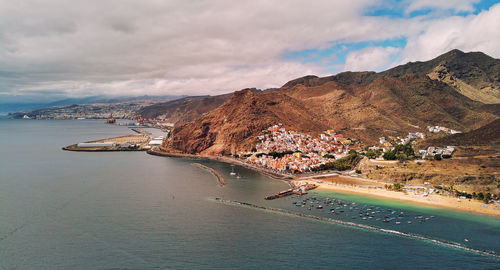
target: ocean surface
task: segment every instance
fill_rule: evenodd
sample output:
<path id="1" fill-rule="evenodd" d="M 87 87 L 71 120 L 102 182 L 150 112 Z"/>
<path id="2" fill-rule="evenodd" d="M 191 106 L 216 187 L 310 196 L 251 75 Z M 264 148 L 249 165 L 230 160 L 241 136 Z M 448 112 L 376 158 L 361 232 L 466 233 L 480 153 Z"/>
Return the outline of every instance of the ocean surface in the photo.
<path id="1" fill-rule="evenodd" d="M 298 269 L 500 269 L 500 218 L 458 212 L 348 194 L 320 191 L 312 192 L 306 196 L 264 201 L 265 196 L 289 188 L 286 183 L 268 178 L 250 170 L 235 166 L 234 170 L 242 176 L 238 179 L 229 175 L 233 167 L 223 163 L 151 156 L 143 152 L 119 152 L 83 153 L 62 151 L 60 147 L 79 142 L 133 133 L 127 127 L 110 125 L 97 120 L 0 120 L 0 269 Z M 244 202 L 369 226 L 362 228 L 271 211 L 217 202 L 216 197 Z M 228 184 L 220 188 L 214 176 L 200 168 L 193 166 L 191 162 L 199 162 L 218 170 L 226 176 Z M 378 227 L 395 233 L 381 232 Z"/>

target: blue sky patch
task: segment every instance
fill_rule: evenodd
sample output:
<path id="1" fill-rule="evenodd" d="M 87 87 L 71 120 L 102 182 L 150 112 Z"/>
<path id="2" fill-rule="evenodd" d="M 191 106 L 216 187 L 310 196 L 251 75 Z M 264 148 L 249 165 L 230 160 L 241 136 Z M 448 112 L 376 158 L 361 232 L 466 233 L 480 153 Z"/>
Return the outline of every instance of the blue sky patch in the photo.
<path id="1" fill-rule="evenodd" d="M 391 0 L 387 1 L 384 1 L 383 4 L 369 7 L 363 15 L 366 16 L 382 17 L 397 18 L 414 18 L 414 17 L 431 15 L 434 12 L 437 12 L 434 16 L 440 17 L 444 17 L 445 15 L 452 16 L 467 16 L 472 14 L 476 14 L 476 15 L 485 10 L 487 10 L 494 5 L 500 2 L 497 0 L 482 0 L 476 3 L 472 4 L 474 11 L 457 11 L 452 9 L 446 10 L 441 10 L 441 12 L 438 12 L 438 8 L 424 8 L 407 13 L 406 10 L 410 5 L 410 1 L 396 0 Z"/>
<path id="2" fill-rule="evenodd" d="M 325 72 L 335 73 L 341 71 L 345 63 L 347 54 L 351 52 L 361 50 L 368 47 L 386 47 L 405 48 L 407 41 L 406 37 L 402 37 L 395 39 L 391 39 L 379 41 L 369 41 L 353 43 L 338 43 L 331 47 L 324 49 L 309 49 L 301 51 L 285 53 L 284 58 L 288 60 L 298 61 L 304 64 L 313 63 L 321 66 L 325 66 Z"/>

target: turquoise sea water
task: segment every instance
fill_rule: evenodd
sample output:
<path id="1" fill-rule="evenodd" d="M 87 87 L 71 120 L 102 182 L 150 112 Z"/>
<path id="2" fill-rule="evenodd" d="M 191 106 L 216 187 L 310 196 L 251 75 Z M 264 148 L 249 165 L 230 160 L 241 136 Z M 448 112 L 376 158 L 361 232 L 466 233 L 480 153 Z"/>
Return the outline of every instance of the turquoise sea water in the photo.
<path id="1" fill-rule="evenodd" d="M 191 165 L 193 160 L 179 159 L 150 156 L 142 152 L 80 153 L 62 151 L 60 147 L 78 142 L 133 133 L 125 127 L 114 126 L 91 120 L 66 121 L 0 120 L 0 269 L 286 269 L 294 268 L 315 269 L 500 269 L 500 258 L 458 248 L 452 248 L 431 242 L 365 229 L 361 229 L 261 210 L 218 203 L 212 199 L 218 197 L 246 202 L 416 234 L 435 239 L 459 243 L 466 247 L 500 253 L 500 219 L 492 217 L 425 207 L 355 195 L 320 191 L 311 193 L 301 198 L 292 197 L 271 201 L 262 200 L 267 195 L 288 188 L 286 183 L 269 179 L 245 168 L 235 167 L 243 178 L 237 179 L 230 176 L 231 167 L 227 164 L 208 161 L 196 161 L 217 169 L 227 177 L 228 185 L 220 188 L 214 177 L 206 171 Z M 340 200 L 347 205 L 355 204 L 359 208 L 331 214 L 327 205 L 323 210 L 296 206 L 299 201 L 309 204 L 313 197 L 325 203 L 326 198 Z M 399 226 L 394 221 L 386 223 L 376 220 L 378 214 L 395 216 L 404 211 Z M 370 219 L 364 220 L 357 215 L 368 208 L 379 211 Z"/>

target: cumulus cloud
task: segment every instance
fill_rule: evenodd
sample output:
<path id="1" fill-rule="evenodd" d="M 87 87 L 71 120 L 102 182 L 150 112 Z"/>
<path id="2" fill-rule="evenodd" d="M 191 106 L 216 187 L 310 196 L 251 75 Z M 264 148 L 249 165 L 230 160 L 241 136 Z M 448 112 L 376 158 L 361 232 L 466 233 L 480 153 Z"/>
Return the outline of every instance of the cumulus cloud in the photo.
<path id="1" fill-rule="evenodd" d="M 398 54 L 401 50 L 400 48 L 390 47 L 369 47 L 358 51 L 354 51 L 347 54 L 345 63 L 344 70 L 353 71 L 380 71 L 385 69 L 391 66 L 394 62 L 393 60 Z"/>
<path id="2" fill-rule="evenodd" d="M 500 3 L 483 12 L 476 15 L 471 15 L 464 17 L 458 16 L 434 20 L 423 32 L 408 38 L 408 42 L 403 53 L 403 62 L 419 60 L 428 60 L 453 49 L 459 49 L 465 51 L 481 51 L 493 57 L 500 57 L 500 28 L 497 26 L 500 25 Z"/>

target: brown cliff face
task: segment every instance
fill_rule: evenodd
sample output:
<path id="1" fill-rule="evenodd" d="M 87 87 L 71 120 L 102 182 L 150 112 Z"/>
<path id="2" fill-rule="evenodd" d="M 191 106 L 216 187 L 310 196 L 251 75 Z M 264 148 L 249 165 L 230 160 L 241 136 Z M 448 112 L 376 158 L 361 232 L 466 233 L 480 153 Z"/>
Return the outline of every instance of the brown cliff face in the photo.
<path id="1" fill-rule="evenodd" d="M 352 137 L 359 138 L 368 143 L 375 143 L 379 136 L 402 135 L 408 132 L 420 131 L 428 125 L 441 125 L 452 128 L 465 131 L 479 127 L 497 118 L 494 113 L 486 111 L 480 102 L 473 101 L 457 92 L 446 84 L 429 78 L 424 75 L 415 75 L 411 74 L 400 77 L 381 77 L 367 83 L 359 85 L 354 83 L 350 85 L 331 81 L 315 86 L 306 86 L 302 84 L 286 85 L 281 91 L 294 98 L 302 101 L 309 110 L 313 112 L 331 128 Z"/>
<path id="2" fill-rule="evenodd" d="M 327 127 L 313 112 L 309 111 L 303 103 L 280 92 L 254 93 L 249 90 L 242 90 L 234 93 L 230 99 L 218 108 L 189 123 L 175 128 L 169 139 L 165 141 L 164 146 L 190 153 L 216 154 L 223 153 L 234 153 L 240 150 L 250 150 L 254 142 L 254 137 L 270 126 L 281 122 L 285 128 L 307 132 L 315 133 L 326 129 Z"/>
<path id="3" fill-rule="evenodd" d="M 500 61 L 479 53 L 465 53 L 455 50 L 426 62 L 409 63 L 380 73 L 370 72 L 345 72 L 326 77 L 307 76 L 290 81 L 277 90 L 266 92 L 244 90 L 236 92 L 221 105 L 210 111 L 198 112 L 191 122 L 184 121 L 173 130 L 169 139 L 165 142 L 165 146 L 190 153 L 204 153 L 208 154 L 231 153 L 241 150 L 250 150 L 253 145 L 255 136 L 268 127 L 278 123 L 289 129 L 307 133 L 316 134 L 327 129 L 333 129 L 349 137 L 361 139 L 365 144 L 372 145 L 377 142 L 380 136 L 406 136 L 407 132 L 423 131 L 427 125 L 439 125 L 466 132 L 478 128 L 499 118 L 500 114 L 499 104 L 485 104 L 479 100 L 487 98 L 482 91 L 466 88 L 467 92 L 462 91 L 450 82 L 431 72 L 441 72 L 441 67 L 447 66 L 447 72 L 471 86 L 480 87 L 488 85 L 491 96 L 500 95 L 498 84 Z M 186 115 L 191 111 L 186 108 Z"/>

